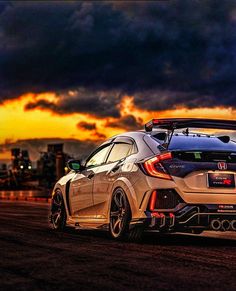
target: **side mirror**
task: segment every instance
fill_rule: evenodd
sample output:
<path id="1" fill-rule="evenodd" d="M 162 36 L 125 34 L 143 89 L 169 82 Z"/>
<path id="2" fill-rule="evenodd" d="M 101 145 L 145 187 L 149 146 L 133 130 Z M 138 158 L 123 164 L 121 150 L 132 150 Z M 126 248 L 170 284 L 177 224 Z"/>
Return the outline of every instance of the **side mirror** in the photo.
<path id="1" fill-rule="evenodd" d="M 69 169 L 74 171 L 77 172 L 81 170 L 82 168 L 80 160 L 69 160 L 67 163 L 67 165 Z"/>

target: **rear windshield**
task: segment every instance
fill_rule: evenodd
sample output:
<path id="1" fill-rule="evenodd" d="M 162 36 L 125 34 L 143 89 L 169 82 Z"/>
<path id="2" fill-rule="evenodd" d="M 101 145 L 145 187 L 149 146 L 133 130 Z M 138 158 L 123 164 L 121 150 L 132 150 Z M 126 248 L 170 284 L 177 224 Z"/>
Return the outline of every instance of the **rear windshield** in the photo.
<path id="1" fill-rule="evenodd" d="M 181 135 L 183 136 L 177 135 L 179 136 L 173 136 L 170 143 L 168 148 L 171 150 L 192 150 L 221 151 L 225 151 L 236 152 L 236 144 L 234 141 L 224 142 L 216 137 L 198 136 L 194 135 L 196 136 L 191 135 L 187 136 Z"/>

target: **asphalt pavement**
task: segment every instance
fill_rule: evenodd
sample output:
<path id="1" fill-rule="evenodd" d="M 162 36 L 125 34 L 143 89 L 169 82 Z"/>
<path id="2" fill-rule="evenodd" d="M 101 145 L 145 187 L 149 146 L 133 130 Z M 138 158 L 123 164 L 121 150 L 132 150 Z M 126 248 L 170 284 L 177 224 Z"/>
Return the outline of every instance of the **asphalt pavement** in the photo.
<path id="1" fill-rule="evenodd" d="M 218 234 L 214 233 L 208 233 L 203 236 L 197 236 L 176 234 L 161 237 L 155 234 L 149 234 L 145 236 L 141 243 L 118 242 L 111 240 L 106 232 L 92 231 L 77 231 L 70 229 L 63 233 L 57 233 L 51 230 L 48 221 L 49 203 L 0 200 L 0 269 L 1 273 L 0 280 L 0 290 L 145 290 L 236 290 L 236 235 L 231 233 Z"/>

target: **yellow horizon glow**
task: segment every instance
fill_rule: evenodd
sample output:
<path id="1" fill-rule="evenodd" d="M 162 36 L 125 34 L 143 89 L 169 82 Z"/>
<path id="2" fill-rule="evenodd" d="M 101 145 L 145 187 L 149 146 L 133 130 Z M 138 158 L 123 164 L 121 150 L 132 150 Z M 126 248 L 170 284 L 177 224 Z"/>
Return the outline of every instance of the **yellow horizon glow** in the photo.
<path id="1" fill-rule="evenodd" d="M 4 143 L 6 140 L 15 141 L 19 139 L 44 138 L 74 138 L 82 140 L 90 139 L 96 141 L 96 137 L 93 136 L 90 131 L 78 129 L 76 125 L 81 121 L 88 121 L 92 123 L 96 123 L 98 133 L 101 129 L 104 135 L 103 126 L 104 121 L 88 114 L 83 114 L 77 113 L 65 115 L 59 115 L 49 111 L 38 109 L 24 111 L 25 105 L 33 101 L 43 99 L 52 102 L 56 100 L 56 95 L 53 93 L 34 94 L 30 93 L 22 96 L 17 99 L 9 100 L 0 105 L 0 114 L 1 118 L 0 133 L 0 143 Z M 111 133 L 115 134 L 118 130 L 114 129 Z"/>
<path id="2" fill-rule="evenodd" d="M 101 118 L 88 114 L 76 113 L 64 115 L 60 115 L 46 110 L 37 109 L 25 111 L 24 106 L 30 102 L 43 99 L 52 102 L 57 102 L 57 94 L 48 92 L 49 93 L 37 94 L 29 93 L 21 96 L 16 99 L 6 101 L 0 105 L 0 114 L 1 118 L 0 131 L 0 143 L 3 144 L 10 141 L 14 142 L 20 139 L 47 138 L 58 138 L 67 139 L 72 138 L 82 140 L 96 140 L 95 131 L 80 129 L 76 126 L 79 122 L 84 121 L 96 124 L 96 132 L 104 134 L 107 138 L 127 130 L 121 127 L 113 128 L 106 125 L 111 121 L 118 121 L 118 119 L 110 117 L 105 118 Z M 207 118 L 230 119 L 234 119 L 236 111 L 231 108 L 218 107 L 216 108 L 197 108 L 193 109 L 181 108 L 177 108 L 172 110 L 156 111 L 150 111 L 137 108 L 134 104 L 134 97 L 130 96 L 124 96 L 119 106 L 121 116 L 123 116 L 131 114 L 137 118 L 141 118 L 144 124 L 152 118 L 179 117 L 198 117 Z M 5 153 L 0 153 L 0 159 L 5 157 Z"/>

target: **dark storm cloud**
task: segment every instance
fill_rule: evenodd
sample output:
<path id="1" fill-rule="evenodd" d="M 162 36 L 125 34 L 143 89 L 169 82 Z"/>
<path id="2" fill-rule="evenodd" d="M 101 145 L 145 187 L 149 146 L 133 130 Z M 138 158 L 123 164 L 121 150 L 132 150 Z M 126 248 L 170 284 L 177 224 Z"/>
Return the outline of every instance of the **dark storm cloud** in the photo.
<path id="1" fill-rule="evenodd" d="M 95 123 L 91 123 L 83 121 L 82 121 L 78 123 L 77 126 L 79 129 L 90 130 L 88 131 L 94 130 L 96 129 L 96 125 Z"/>
<path id="2" fill-rule="evenodd" d="M 132 115 L 126 115 L 116 120 L 111 122 L 107 122 L 106 126 L 116 128 L 123 128 L 127 130 L 136 130 L 143 127 L 143 120 L 140 118 L 136 118 Z"/>
<path id="3" fill-rule="evenodd" d="M 234 106 L 235 101 L 233 96 L 221 99 L 221 98 L 218 94 L 214 96 L 212 95 L 207 95 L 190 92 L 189 93 L 176 91 L 176 92 L 168 90 L 148 90 L 141 93 L 137 93 L 135 96 L 135 104 L 141 108 L 144 108 L 148 110 L 154 110 L 156 109 L 161 110 L 176 109 L 180 107 L 186 106 L 190 109 L 201 107 L 211 107 L 222 106 L 222 105 L 230 107 L 230 106 Z"/>
<path id="4" fill-rule="evenodd" d="M 118 108 L 121 98 L 119 94 L 114 93 L 94 92 L 86 90 L 81 89 L 75 91 L 65 92 L 61 95 L 57 95 L 57 101 L 48 101 L 44 99 L 36 100 L 38 101 L 28 103 L 25 107 L 26 110 L 30 110 L 38 108 L 44 110 L 50 110 L 59 114 L 65 114 L 77 112 L 84 113 L 89 113 L 89 114 L 101 117 L 111 116 L 114 117 L 119 117 L 120 113 Z"/>
<path id="5" fill-rule="evenodd" d="M 139 107 L 153 110 L 175 108 L 179 105 L 194 107 L 236 106 L 236 1 L 220 1 L 216 0 L 196 1 L 179 0 L 179 1 L 137 2 L 133 3 L 99 2 L 11 2 L 10 5 L 0 6 L 0 100 L 12 98 L 29 91 L 36 92 L 53 91 L 59 94 L 66 91 L 84 88 L 90 92 L 95 92 L 93 96 L 84 95 L 83 100 L 78 96 L 67 95 L 56 104 L 45 101 L 40 101 L 28 105 L 28 109 L 38 107 L 55 111 L 59 113 L 84 112 L 88 110 L 101 116 L 119 116 L 116 106 L 120 101 L 108 92 L 114 92 L 120 96 L 125 93 L 135 95 L 135 102 Z M 96 94 L 101 91 L 109 93 L 107 99 Z"/>

